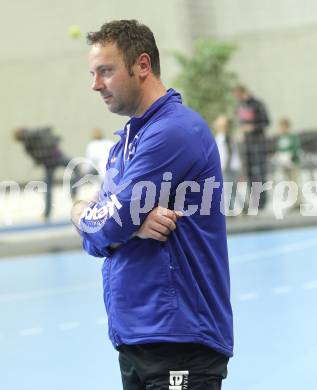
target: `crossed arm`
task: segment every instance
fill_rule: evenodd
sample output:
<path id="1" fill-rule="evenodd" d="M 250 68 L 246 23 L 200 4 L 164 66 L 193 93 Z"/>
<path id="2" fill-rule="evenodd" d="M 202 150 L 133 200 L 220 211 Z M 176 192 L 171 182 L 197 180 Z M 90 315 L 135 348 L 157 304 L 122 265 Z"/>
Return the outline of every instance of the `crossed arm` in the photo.
<path id="1" fill-rule="evenodd" d="M 125 168 L 121 176 L 115 180 L 110 175 L 105 182 L 106 192 L 112 194 L 105 204 L 99 199 L 92 202 L 79 202 L 74 205 L 72 212 L 72 220 L 79 230 L 80 234 L 83 238 L 83 247 L 90 254 L 97 257 L 106 257 L 112 254 L 107 250 L 114 247 L 114 244 L 123 244 L 136 236 L 144 239 L 149 238 L 161 241 L 166 241 L 170 233 L 176 228 L 178 213 L 171 210 L 159 208 L 153 210 L 149 213 L 139 213 L 138 218 L 130 211 L 140 209 L 140 205 L 145 202 L 148 191 L 143 191 L 142 184 L 150 182 L 155 190 L 154 205 L 159 204 L 161 194 L 160 189 L 166 172 L 171 178 L 171 193 L 175 190 L 177 186 L 190 172 L 193 176 L 199 169 L 201 162 L 201 153 L 198 148 L 192 148 L 191 154 L 187 153 L 193 142 L 193 134 L 185 132 L 183 128 L 176 125 L 165 127 L 163 132 L 160 126 L 149 127 L 142 137 L 142 141 L 139 142 L 137 152 Z M 82 214 L 86 210 L 86 215 Z"/>
<path id="2" fill-rule="evenodd" d="M 151 211 L 147 216 L 145 220 L 138 230 L 133 236 L 134 237 L 136 236 L 142 239 L 147 239 L 151 238 L 160 241 L 166 241 L 169 235 L 172 231 L 176 229 L 176 224 L 178 219 L 182 217 L 182 213 L 178 211 L 169 210 L 169 209 L 158 206 Z M 80 227 L 80 218 L 85 209 L 89 206 L 90 202 L 81 200 L 73 205 L 71 212 L 71 219 L 74 225 L 78 228 Z"/>

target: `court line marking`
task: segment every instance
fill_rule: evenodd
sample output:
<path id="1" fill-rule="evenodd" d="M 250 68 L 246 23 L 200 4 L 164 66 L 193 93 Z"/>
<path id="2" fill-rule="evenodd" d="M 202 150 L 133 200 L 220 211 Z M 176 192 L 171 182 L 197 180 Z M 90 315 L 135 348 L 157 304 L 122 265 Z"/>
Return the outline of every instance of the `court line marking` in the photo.
<path id="1" fill-rule="evenodd" d="M 76 329 L 80 327 L 80 323 L 76 321 L 72 321 L 74 322 L 67 322 L 59 324 L 58 327 L 60 331 L 66 331 Z"/>
<path id="2" fill-rule="evenodd" d="M 317 247 L 317 239 L 312 239 L 314 240 L 309 240 L 302 242 L 284 245 L 267 250 L 259 251 L 255 253 L 239 255 L 230 257 L 229 255 L 231 265 L 242 264 L 265 258 L 282 254 L 292 253 L 301 250 L 310 248 Z"/>
<path id="3" fill-rule="evenodd" d="M 99 325 L 106 325 L 108 324 L 108 320 L 107 317 L 101 317 L 96 319 L 96 324 Z"/>
<path id="4" fill-rule="evenodd" d="M 31 299 L 36 298 L 48 297 L 52 296 L 68 294 L 76 292 L 80 292 L 95 289 L 100 289 L 100 283 L 89 283 L 85 284 L 81 284 L 66 286 L 56 287 L 38 290 L 31 291 L 27 291 L 16 293 L 10 293 L 0 294 L 0 303 L 18 301 Z"/>
<path id="5" fill-rule="evenodd" d="M 317 280 L 313 280 L 315 281 L 311 281 L 303 283 L 302 288 L 306 290 L 309 290 L 317 288 Z"/>
<path id="6" fill-rule="evenodd" d="M 258 293 L 256 292 L 250 292 L 246 293 L 243 293 L 238 295 L 238 299 L 241 301 L 247 301 L 254 300 L 258 298 Z"/>
<path id="7" fill-rule="evenodd" d="M 274 295 L 284 295 L 290 293 L 291 289 L 289 286 L 278 286 L 271 289 L 271 290 Z"/>
<path id="8" fill-rule="evenodd" d="M 37 327 L 29 328 L 23 329 L 19 331 L 19 335 L 23 337 L 39 335 L 43 333 L 43 328 Z M 76 329 L 80 327 L 80 322 L 76 321 L 71 322 L 65 322 L 58 325 L 59 331 L 66 331 Z M 242 293 L 237 296 L 240 301 L 247 301 L 256 300 L 258 297 L 258 293 L 254 291 L 250 291 L 252 292 Z M 279 295 L 288 294 L 291 290 L 290 286 L 285 285 L 283 286 L 278 286 L 271 289 L 271 292 L 275 295 Z M 312 280 L 314 281 L 309 281 L 302 284 L 302 289 L 308 290 L 317 288 L 317 280 Z M 98 317 L 95 322 L 98 325 L 107 325 L 108 321 L 107 317 Z M 3 335 L 0 335 L 0 338 L 3 338 Z"/>
<path id="9" fill-rule="evenodd" d="M 37 327 L 33 327 L 35 328 L 30 328 L 22 329 L 19 333 L 20 336 L 24 337 L 28 336 L 32 336 L 39 335 L 43 333 L 43 328 Z"/>
<path id="10" fill-rule="evenodd" d="M 291 293 L 293 290 L 293 288 L 287 285 L 280 285 L 282 286 L 277 286 L 270 289 L 272 294 L 277 295 L 285 295 Z M 241 301 L 248 301 L 253 300 L 258 298 L 258 292 L 254 291 L 251 292 L 236 294 L 237 299 Z M 313 281 L 304 282 L 301 286 L 302 289 L 307 290 L 317 289 L 317 280 L 313 280 Z"/>
<path id="11" fill-rule="evenodd" d="M 22 337 L 33 336 L 39 335 L 43 333 L 44 329 L 41 327 L 34 327 L 32 328 L 26 328 L 19 330 L 18 331 L 18 335 Z M 76 329 L 80 327 L 81 323 L 78 321 L 71 321 L 67 322 L 64 322 L 57 325 L 57 329 L 60 331 L 66 331 Z M 95 321 L 96 326 L 97 325 L 107 325 L 108 321 L 107 317 L 101 316 L 103 317 L 98 317 Z M 4 334 L 0 332 L 0 340 L 4 339 Z"/>

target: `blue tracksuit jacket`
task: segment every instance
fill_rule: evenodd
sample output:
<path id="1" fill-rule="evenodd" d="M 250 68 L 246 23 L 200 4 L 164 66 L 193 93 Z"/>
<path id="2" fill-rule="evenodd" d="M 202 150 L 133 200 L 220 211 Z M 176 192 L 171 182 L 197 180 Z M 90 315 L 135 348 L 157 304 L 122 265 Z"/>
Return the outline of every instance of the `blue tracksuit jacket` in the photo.
<path id="1" fill-rule="evenodd" d="M 111 150 L 107 166 L 107 175 L 100 194 L 99 202 L 90 205 L 81 220 L 81 231 L 84 249 L 93 256 L 106 258 L 102 269 L 104 288 L 104 300 L 108 315 L 109 335 L 113 345 L 164 342 L 184 342 L 204 344 L 228 356 L 232 356 L 233 343 L 232 314 L 230 299 L 230 286 L 225 221 L 220 209 L 222 186 L 221 170 L 218 149 L 207 125 L 198 114 L 183 105 L 179 94 L 171 88 L 141 116 L 131 118 L 123 131 L 117 132 L 122 138 Z M 170 234 L 167 242 L 132 237 L 142 224 L 150 210 L 159 204 L 177 209 L 183 209 L 185 216 L 178 220 L 176 230 Z M 122 244 L 116 249 L 111 249 L 110 245 L 116 243 Z"/>

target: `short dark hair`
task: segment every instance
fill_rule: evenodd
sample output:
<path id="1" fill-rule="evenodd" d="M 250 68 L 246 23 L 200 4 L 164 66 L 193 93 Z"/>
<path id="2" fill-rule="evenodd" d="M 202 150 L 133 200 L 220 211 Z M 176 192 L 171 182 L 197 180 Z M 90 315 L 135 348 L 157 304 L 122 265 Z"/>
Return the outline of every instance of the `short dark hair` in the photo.
<path id="1" fill-rule="evenodd" d="M 138 57 L 143 53 L 147 53 L 150 57 L 152 70 L 154 75 L 160 76 L 160 65 L 159 52 L 152 31 L 145 25 L 140 23 L 136 20 L 116 20 L 109 22 L 102 25 L 99 31 L 87 33 L 87 43 L 91 45 L 98 43 L 103 44 L 110 42 L 112 43 L 116 43 L 118 48 L 122 52 L 126 67 L 131 74 L 131 67 L 135 64 Z"/>

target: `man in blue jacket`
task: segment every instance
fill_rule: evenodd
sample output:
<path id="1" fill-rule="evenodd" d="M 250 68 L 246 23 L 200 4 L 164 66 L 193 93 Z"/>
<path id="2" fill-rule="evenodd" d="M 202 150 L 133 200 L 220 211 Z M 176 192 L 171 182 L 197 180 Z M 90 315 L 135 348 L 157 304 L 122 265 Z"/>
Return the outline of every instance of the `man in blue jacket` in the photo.
<path id="1" fill-rule="evenodd" d="M 98 198 L 94 201 L 80 201 L 73 206 L 72 218 L 82 237 L 84 249 L 93 256 L 105 258 L 102 270 L 104 289 L 104 299 L 108 316 L 109 336 L 118 352 L 124 390 L 168 389 L 173 390 L 195 390 L 220 389 L 222 380 L 227 375 L 227 364 L 233 348 L 232 318 L 225 220 L 220 208 L 222 189 L 222 181 L 219 154 L 214 140 L 207 125 L 199 115 L 183 105 L 179 94 L 172 89 L 166 90 L 160 78 L 159 53 L 151 29 L 133 20 L 121 20 L 104 24 L 99 31 L 88 34 L 90 71 L 93 78 L 92 88 L 99 93 L 111 112 L 131 117 L 124 129 L 118 132 L 120 139 L 110 152 L 105 179 Z"/>

